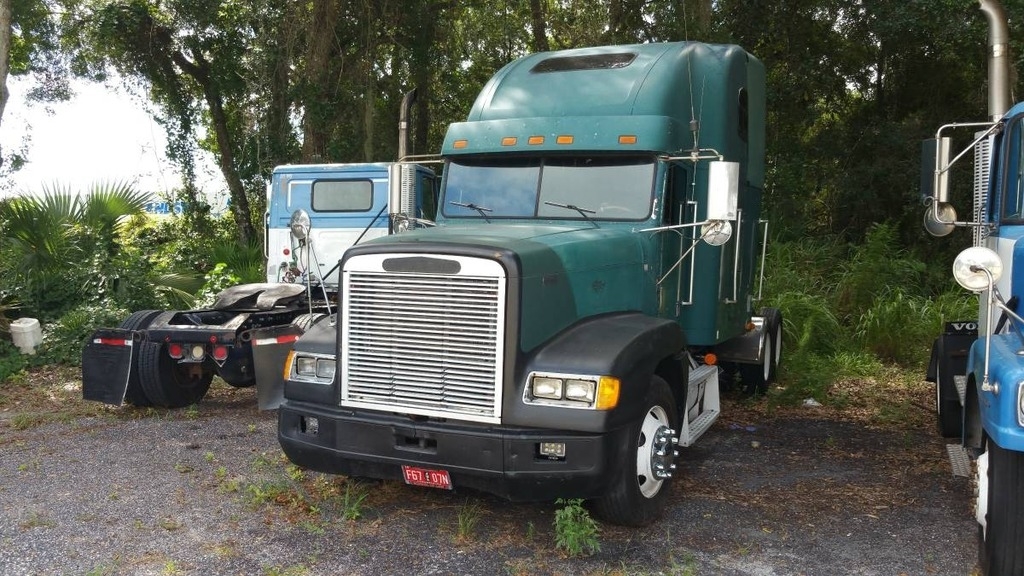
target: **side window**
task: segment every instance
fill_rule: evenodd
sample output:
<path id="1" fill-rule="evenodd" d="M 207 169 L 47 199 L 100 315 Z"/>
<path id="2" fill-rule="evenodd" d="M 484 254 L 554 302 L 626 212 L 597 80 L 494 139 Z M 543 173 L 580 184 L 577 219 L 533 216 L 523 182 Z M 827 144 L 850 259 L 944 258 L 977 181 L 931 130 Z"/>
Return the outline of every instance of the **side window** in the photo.
<path id="1" fill-rule="evenodd" d="M 748 142 L 749 126 L 749 114 L 748 93 L 746 88 L 740 88 L 738 95 L 737 107 L 738 129 L 738 136 L 744 143 Z"/>
<path id="2" fill-rule="evenodd" d="M 367 212 L 373 207 L 373 186 L 370 180 L 318 180 L 313 183 L 312 189 L 311 208 L 317 212 Z"/>

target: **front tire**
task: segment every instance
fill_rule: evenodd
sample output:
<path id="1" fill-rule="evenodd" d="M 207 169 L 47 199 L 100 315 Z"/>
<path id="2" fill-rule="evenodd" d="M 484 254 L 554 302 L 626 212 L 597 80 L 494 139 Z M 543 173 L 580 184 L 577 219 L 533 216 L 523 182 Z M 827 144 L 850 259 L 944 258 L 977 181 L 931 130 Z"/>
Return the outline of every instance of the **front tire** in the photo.
<path id="1" fill-rule="evenodd" d="M 660 517 L 665 507 L 669 492 L 678 431 L 678 415 L 674 398 L 668 386 L 662 378 L 653 376 L 645 403 L 646 408 L 637 421 L 630 428 L 623 454 L 625 462 L 618 469 L 608 494 L 591 503 L 596 516 L 612 524 L 637 527 L 649 525 Z"/>
<path id="2" fill-rule="evenodd" d="M 978 484 L 977 513 L 979 524 L 979 544 L 982 573 L 992 576 L 1024 574 L 1024 453 L 1003 449 L 989 439 L 986 452 L 978 459 L 976 479 Z"/>

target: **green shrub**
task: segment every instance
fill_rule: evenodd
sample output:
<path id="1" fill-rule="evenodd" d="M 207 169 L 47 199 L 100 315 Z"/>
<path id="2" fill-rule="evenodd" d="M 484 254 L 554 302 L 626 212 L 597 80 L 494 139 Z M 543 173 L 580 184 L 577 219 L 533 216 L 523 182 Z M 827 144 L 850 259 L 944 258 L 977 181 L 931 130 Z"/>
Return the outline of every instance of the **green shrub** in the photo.
<path id="1" fill-rule="evenodd" d="M 562 506 L 555 511 L 554 524 L 556 539 L 556 548 L 564 550 L 571 556 L 584 554 L 588 555 L 600 551 L 599 528 L 587 509 L 583 507 L 582 499 L 557 499 L 556 504 Z"/>
<path id="2" fill-rule="evenodd" d="M 127 310 L 85 304 L 66 313 L 55 322 L 43 324 L 44 333 L 43 342 L 37 351 L 35 363 L 50 364 L 80 365 L 82 349 L 85 342 L 95 329 L 103 327 L 117 327 L 128 314 Z"/>

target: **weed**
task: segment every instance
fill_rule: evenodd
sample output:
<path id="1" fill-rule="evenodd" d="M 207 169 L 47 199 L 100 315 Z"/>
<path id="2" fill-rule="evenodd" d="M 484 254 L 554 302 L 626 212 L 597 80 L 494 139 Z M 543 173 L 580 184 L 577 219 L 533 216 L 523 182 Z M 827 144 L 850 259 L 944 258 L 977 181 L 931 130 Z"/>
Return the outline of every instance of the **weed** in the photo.
<path id="1" fill-rule="evenodd" d="M 278 566 L 274 566 L 267 568 L 264 572 L 265 576 L 306 576 L 309 572 L 307 567 L 303 565 L 297 565 L 295 566 L 284 567 Z"/>
<path id="2" fill-rule="evenodd" d="M 696 576 L 696 560 L 693 554 L 687 551 L 683 556 L 681 562 L 677 562 L 674 555 L 670 555 L 671 574 L 675 576 Z"/>
<path id="3" fill-rule="evenodd" d="M 199 417 L 199 411 L 198 404 L 192 404 L 184 409 L 183 414 L 186 419 L 193 420 Z"/>
<path id="4" fill-rule="evenodd" d="M 362 517 L 362 505 L 368 494 L 365 489 L 357 484 L 350 483 L 346 484 L 345 492 L 343 496 L 343 512 L 342 517 L 348 521 L 355 521 Z"/>
<path id="5" fill-rule="evenodd" d="M 471 540 L 476 527 L 478 525 L 481 515 L 481 510 L 479 504 L 475 502 L 471 502 L 467 499 L 459 511 L 458 516 L 458 526 L 456 540 L 462 542 L 467 542 Z"/>
<path id="6" fill-rule="evenodd" d="M 184 526 L 180 521 L 174 518 L 168 517 L 163 519 L 159 522 L 159 526 L 165 530 L 170 531 L 175 531 L 180 529 Z"/>
<path id="7" fill-rule="evenodd" d="M 44 514 L 33 511 L 28 513 L 27 518 L 19 524 L 19 527 L 25 530 L 36 528 L 48 528 L 56 526 L 56 522 Z"/>
<path id="8" fill-rule="evenodd" d="M 204 459 L 209 463 L 213 463 L 216 459 L 216 458 L 213 452 L 209 451 L 207 451 L 204 455 Z"/>
<path id="9" fill-rule="evenodd" d="M 588 511 L 584 508 L 582 499 L 557 499 L 556 503 L 560 508 L 555 511 L 554 524 L 556 539 L 556 548 L 564 550 L 571 556 L 575 556 L 583 554 L 589 555 L 600 551 L 599 532 L 599 527 Z"/>
<path id="10" fill-rule="evenodd" d="M 44 424 L 47 422 L 47 415 L 40 413 L 25 412 L 16 414 L 10 419 L 10 426 L 16 430 L 24 430 Z"/>
<path id="11" fill-rule="evenodd" d="M 311 520 L 305 520 L 300 523 L 300 525 L 308 534 L 318 536 L 323 536 L 326 532 L 326 531 L 322 524 Z"/>
<path id="12" fill-rule="evenodd" d="M 289 464 L 286 469 L 286 473 L 290 479 L 296 482 L 303 482 L 306 478 L 306 472 L 301 468 L 293 464 Z"/>
<path id="13" fill-rule="evenodd" d="M 194 471 L 194 467 L 188 464 L 179 462 L 174 465 L 174 469 L 182 474 L 186 474 L 190 473 Z"/>
<path id="14" fill-rule="evenodd" d="M 532 521 L 528 521 L 526 531 L 526 536 L 527 540 L 532 541 L 536 534 L 535 526 Z"/>
<path id="15" fill-rule="evenodd" d="M 183 572 L 177 565 L 173 560 L 167 560 L 164 565 L 162 573 L 163 574 L 170 576 L 182 574 Z"/>

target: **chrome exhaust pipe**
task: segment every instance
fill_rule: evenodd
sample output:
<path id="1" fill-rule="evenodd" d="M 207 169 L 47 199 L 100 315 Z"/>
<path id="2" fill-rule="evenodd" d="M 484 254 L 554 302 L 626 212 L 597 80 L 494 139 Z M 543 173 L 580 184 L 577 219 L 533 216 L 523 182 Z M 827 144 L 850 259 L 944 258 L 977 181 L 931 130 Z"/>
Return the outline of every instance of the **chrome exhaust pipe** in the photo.
<path id="1" fill-rule="evenodd" d="M 979 0 L 980 8 L 985 15 L 989 25 L 988 56 L 988 79 L 989 83 L 988 98 L 988 111 L 990 119 L 994 121 L 1002 117 L 1011 107 L 1011 84 L 1008 23 L 1004 8 L 998 0 Z"/>

